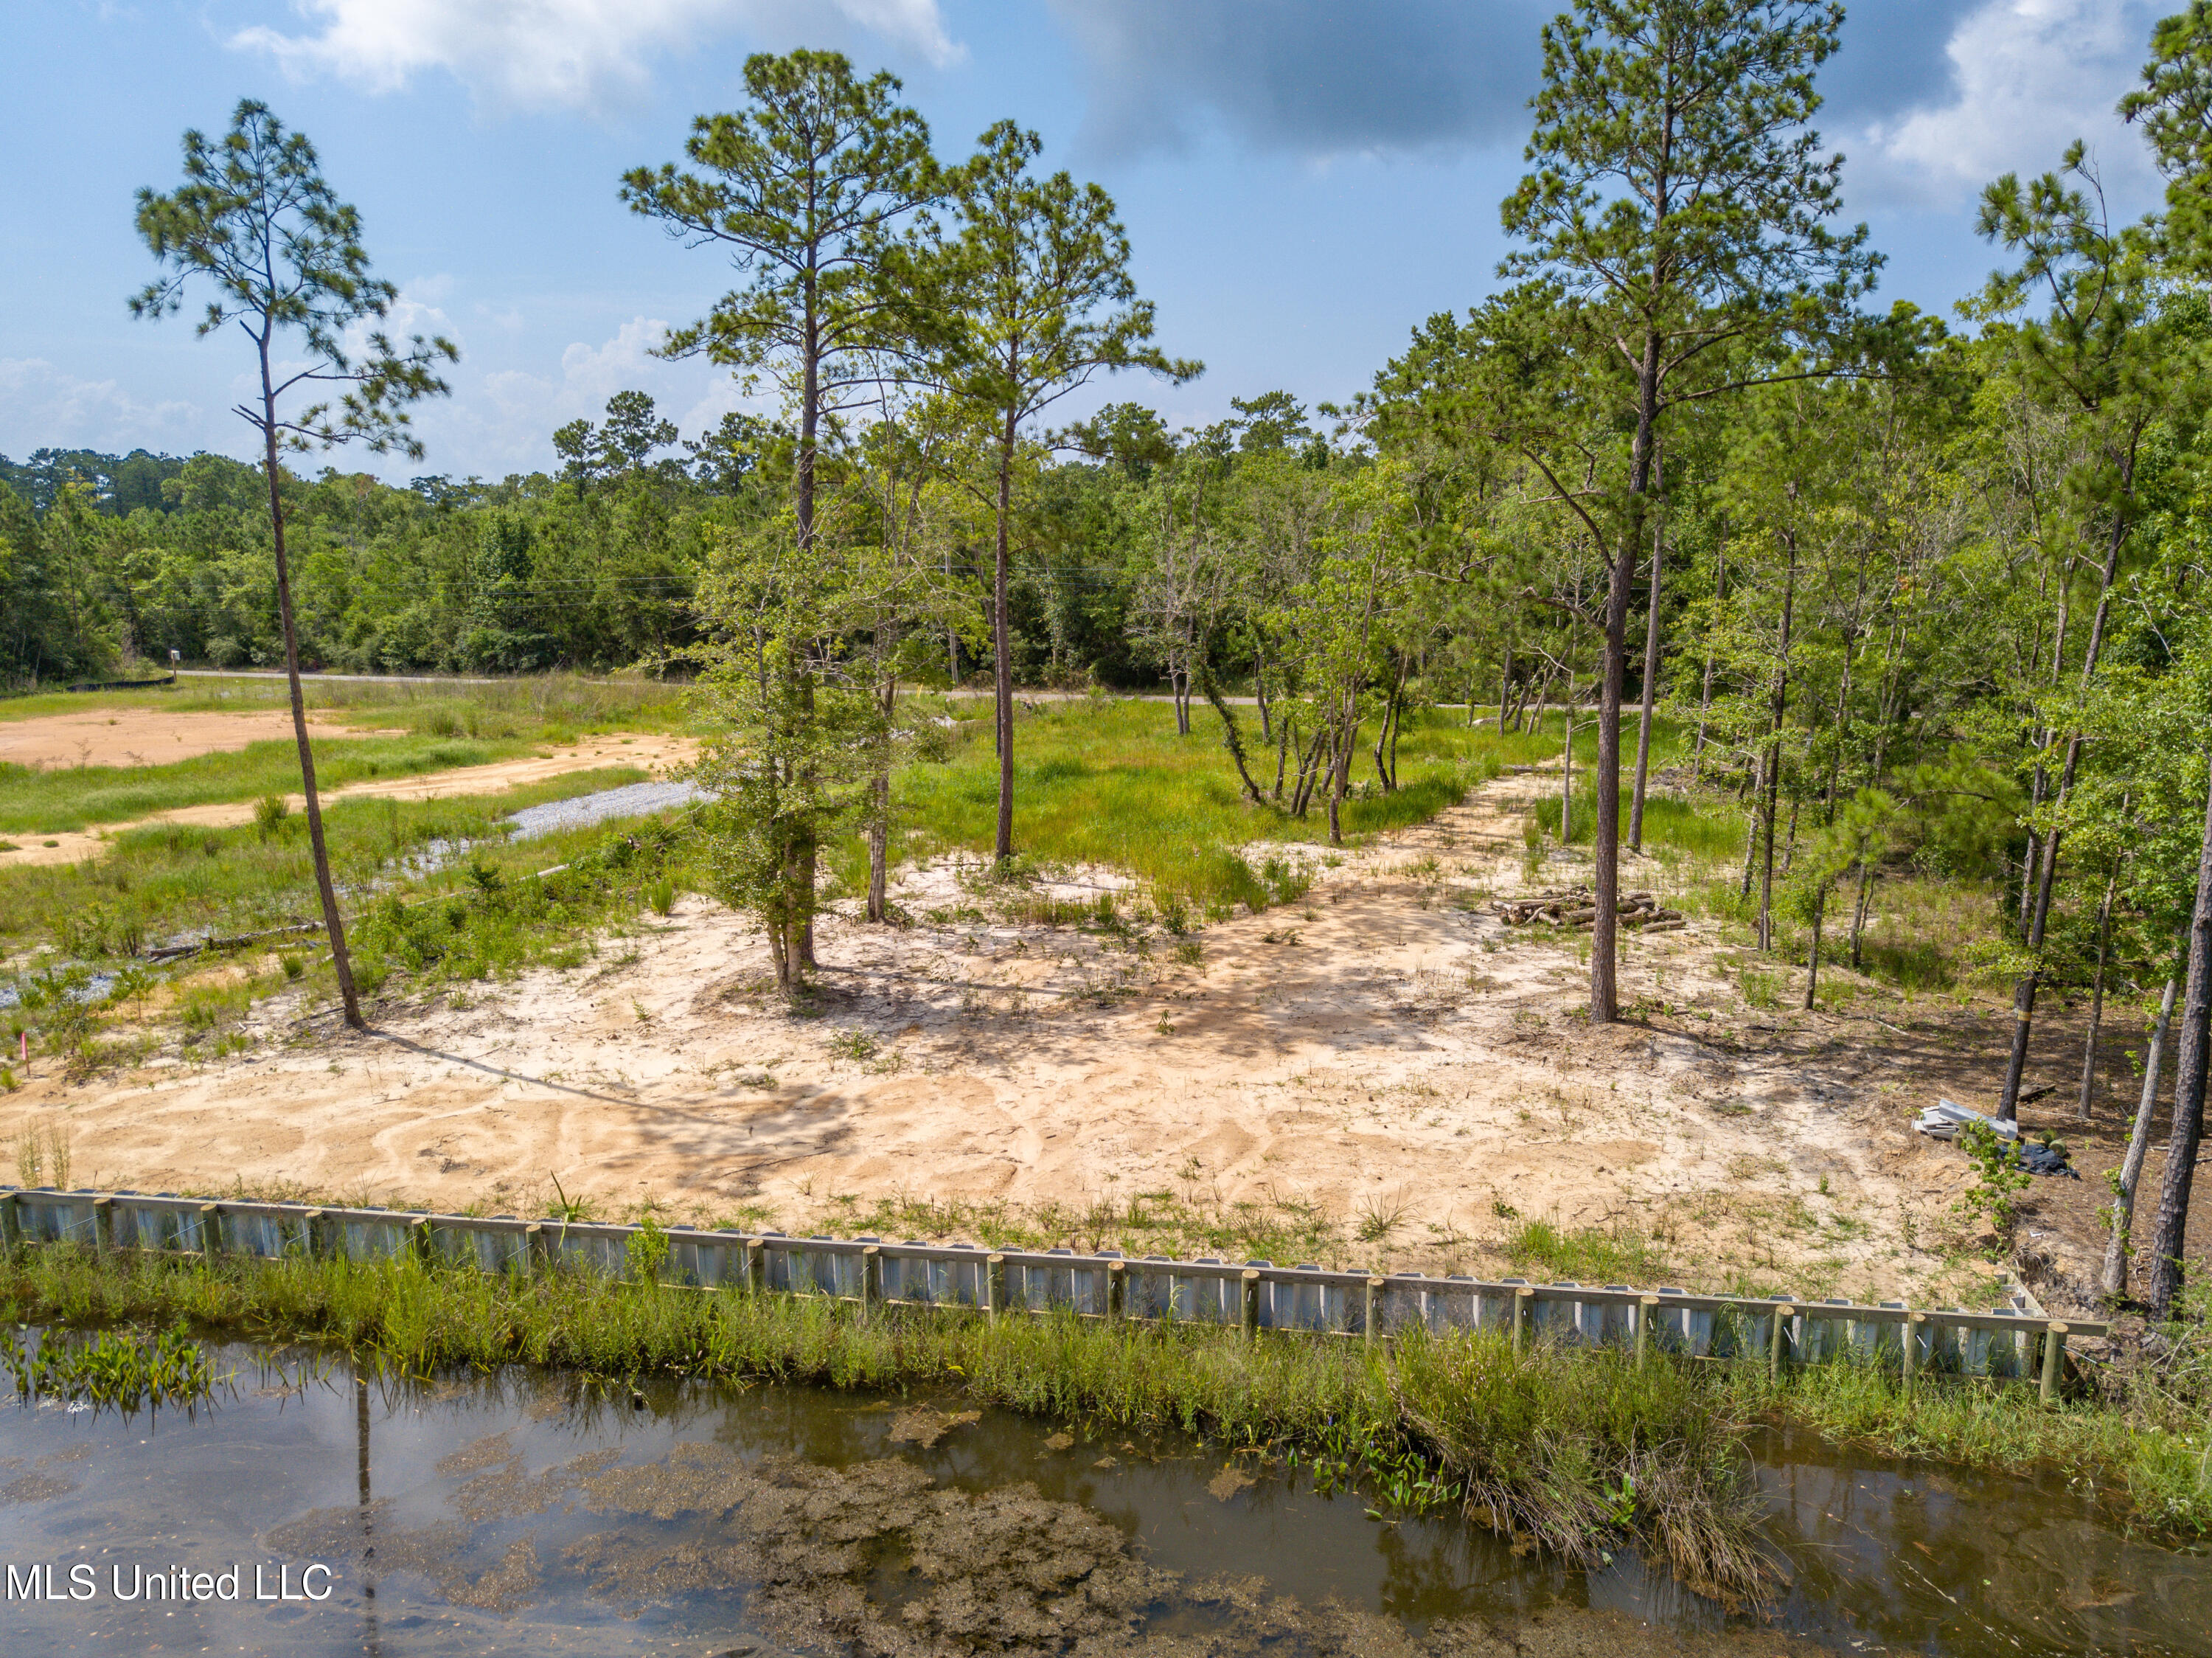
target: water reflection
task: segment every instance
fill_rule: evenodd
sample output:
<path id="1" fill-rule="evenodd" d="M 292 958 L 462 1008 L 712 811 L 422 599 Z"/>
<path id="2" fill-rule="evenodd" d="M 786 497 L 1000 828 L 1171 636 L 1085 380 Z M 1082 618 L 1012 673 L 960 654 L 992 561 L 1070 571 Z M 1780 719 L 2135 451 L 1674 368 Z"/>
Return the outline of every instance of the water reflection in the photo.
<path id="1" fill-rule="evenodd" d="M 2212 1566 L 2118 1533 L 2084 1491 L 1847 1458 L 1824 1443 L 1776 1435 L 1758 1448 L 1790 1582 L 1761 1618 L 1732 1618 L 1628 1554 L 1585 1575 L 1458 1521 L 1376 1521 L 1355 1496 L 1320 1497 L 1301 1479 L 1188 1443 L 1080 1434 L 942 1399 L 664 1385 L 639 1393 L 519 1373 L 421 1387 L 280 1367 L 242 1348 L 228 1354 L 232 1393 L 195 1420 L 103 1416 L 0 1404 L 0 1556 L 22 1588 L 33 1567 L 50 1564 L 61 1596 L 0 1603 L 0 1649 L 14 1653 L 236 1651 L 291 1655 L 872 1653 L 1298 1654 L 1544 1655 L 1801 1652 L 1807 1645 L 1940 1653 L 2212 1652 Z M 111 1571 L 240 1571 L 249 1588 L 319 1560 L 337 1575 L 328 1600 L 117 1600 Z M 96 1594 L 67 1599 L 76 1565 L 93 1567 Z"/>

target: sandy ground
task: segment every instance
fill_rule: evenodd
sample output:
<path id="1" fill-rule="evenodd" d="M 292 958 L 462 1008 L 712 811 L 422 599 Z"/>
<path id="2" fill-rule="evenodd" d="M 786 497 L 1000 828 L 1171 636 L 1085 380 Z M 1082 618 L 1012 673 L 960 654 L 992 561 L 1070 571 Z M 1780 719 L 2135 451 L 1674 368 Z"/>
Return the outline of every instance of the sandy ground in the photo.
<path id="1" fill-rule="evenodd" d="M 202 1067 L 173 1061 L 73 1087 L 41 1060 L 22 1091 L 0 1098 L 0 1135 L 68 1119 L 76 1179 L 164 1191 L 294 1188 L 352 1200 L 533 1206 L 555 1177 L 615 1214 L 649 1197 L 684 1215 L 842 1231 L 878 1199 L 957 1200 L 940 1228 L 906 1213 L 902 1229 L 964 1236 L 991 1204 L 1061 1215 L 1072 1236 L 1133 1200 L 1218 1218 L 1321 1217 L 1334 1259 L 1488 1271 L 1515 1216 L 1635 1229 L 1691 1283 L 1756 1279 L 1808 1294 L 1961 1294 L 1950 1198 L 1965 1181 L 1964 1159 L 1910 1134 L 1915 1062 L 1874 1017 L 1747 1011 L 1716 936 L 1704 927 L 1629 944 L 1622 979 L 1637 1021 L 1590 1033 L 1575 942 L 1506 927 L 1484 899 L 1520 884 L 1519 820 L 1541 777 L 1505 777 L 1442 819 L 1323 868 L 1305 903 L 1206 925 L 1191 961 L 1159 934 L 1140 954 L 1109 936 L 981 921 L 951 867 L 908 873 L 895 894 L 915 923 L 901 930 L 833 918 L 821 930 L 823 990 L 817 1017 L 794 1018 L 773 994 L 756 936 L 741 919 L 699 898 L 583 969 L 544 972 L 383 1014 L 374 1034 L 284 1041 L 297 1010 L 265 1003 L 259 1052 Z M 1657 864 L 1631 865 L 1629 886 L 1656 884 Z M 1544 871 L 1542 887 L 1584 875 L 1570 865 Z"/>
<path id="2" fill-rule="evenodd" d="M 289 710 L 271 710 L 246 712 L 175 712 L 160 710 L 115 710 L 100 708 L 78 714 L 49 715 L 0 722 L 0 761 L 35 768 L 149 765 L 173 763 L 210 753 L 241 749 L 254 741 L 291 738 L 294 729 Z M 393 735 L 362 720 L 350 721 L 324 710 L 309 711 L 310 735 L 323 737 Z"/>
<path id="3" fill-rule="evenodd" d="M 529 757 L 430 773 L 360 782 L 319 793 L 324 803 L 365 797 L 416 801 L 484 795 L 580 771 L 622 765 L 660 771 L 695 759 L 698 745 L 690 739 L 655 735 L 595 735 Z M 16 850 L 0 853 L 0 867 L 64 863 L 100 855 L 112 835 L 127 829 L 166 823 L 222 827 L 252 822 L 256 806 L 250 800 L 178 808 L 125 824 L 108 825 L 95 830 L 16 837 Z M 303 809 L 304 795 L 295 792 L 285 798 L 293 810 Z M 283 716 L 283 735 L 290 734 L 289 716 Z M 218 715 L 205 717 L 227 720 L 250 717 Z M 161 716 L 167 719 L 192 719 L 198 716 Z"/>

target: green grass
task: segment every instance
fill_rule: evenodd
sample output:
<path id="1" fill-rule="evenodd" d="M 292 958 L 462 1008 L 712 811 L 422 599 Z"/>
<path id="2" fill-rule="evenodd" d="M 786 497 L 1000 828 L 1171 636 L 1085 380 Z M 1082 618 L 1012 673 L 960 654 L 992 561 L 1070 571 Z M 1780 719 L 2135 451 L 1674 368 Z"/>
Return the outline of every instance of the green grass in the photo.
<path id="1" fill-rule="evenodd" d="M 1667 1267 L 1648 1237 L 1623 1228 L 1565 1228 L 1548 1217 L 1519 1222 L 1510 1232 L 1506 1246 L 1507 1257 L 1516 1269 L 1543 1271 L 1553 1280 L 1594 1284 L 1613 1283 L 1641 1283 L 1657 1282 L 1668 1277 Z"/>
<path id="2" fill-rule="evenodd" d="M 1644 839 L 1646 850 L 1669 851 L 1704 863 L 1722 863 L 1741 856 L 1746 815 L 1731 802 L 1708 796 L 1690 800 L 1653 794 L 1646 797 Z M 1595 835 L 1594 802 L 1578 777 L 1571 844 L 1589 845 Z M 1555 792 L 1537 802 L 1534 816 L 1547 835 L 1557 840 L 1561 808 Z M 1622 845 L 1626 846 L 1632 803 L 1626 777 L 1619 818 Z"/>
<path id="3" fill-rule="evenodd" d="M 1110 865 L 1154 892 L 1201 905 L 1243 903 L 1264 908 L 1268 888 L 1244 850 L 1255 841 L 1314 845 L 1327 842 L 1326 802 L 1316 802 L 1304 819 L 1247 801 L 1224 747 L 1218 717 L 1203 704 L 1194 709 L 1192 734 L 1179 736 L 1167 704 L 1127 701 L 1048 704 L 1017 722 L 1014 838 L 1018 853 L 1047 863 Z M 1487 727 L 1468 728 L 1450 715 L 1434 712 L 1409 727 L 1399 745 L 1399 789 L 1385 795 L 1363 753 L 1343 818 L 1347 838 L 1356 839 L 1429 820 L 1508 765 L 1556 756 L 1558 738 L 1498 734 Z M 909 854 L 956 849 L 988 856 L 994 847 L 998 783 L 989 726 L 969 705 L 950 704 L 959 722 L 947 760 L 913 764 L 900 773 L 896 787 Z M 1260 744 L 1255 710 L 1239 708 L 1255 780 L 1272 789 L 1273 752 Z"/>

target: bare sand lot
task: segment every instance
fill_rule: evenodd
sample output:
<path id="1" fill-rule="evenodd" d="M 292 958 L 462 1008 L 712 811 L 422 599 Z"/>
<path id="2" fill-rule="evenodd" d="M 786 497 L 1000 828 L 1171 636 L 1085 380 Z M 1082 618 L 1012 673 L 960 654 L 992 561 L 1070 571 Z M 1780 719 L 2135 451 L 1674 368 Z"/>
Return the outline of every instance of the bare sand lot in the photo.
<path id="1" fill-rule="evenodd" d="M 1746 1282 L 1853 1296 L 1964 1294 L 1979 1271 L 1956 1250 L 1965 1160 L 1909 1132 L 1934 1078 L 1964 1100 L 1996 1048 L 1973 1009 L 1837 1015 L 1747 1009 L 1722 942 L 1706 923 L 1628 944 L 1622 981 L 1632 1020 L 1592 1033 L 1576 936 L 1507 926 L 1486 899 L 1521 887 L 1519 820 L 1544 779 L 1504 777 L 1434 822 L 1322 866 L 1304 902 L 1212 923 L 1188 939 L 994 922 L 951 863 L 905 873 L 894 893 L 912 924 L 872 927 L 842 914 L 821 927 L 822 993 L 801 1017 L 775 994 L 753 928 L 701 897 L 573 972 L 546 970 L 380 1013 L 374 1034 L 352 1038 L 318 1018 L 307 1040 L 284 997 L 264 1005 L 259 1051 L 197 1067 L 171 1061 L 73 1086 L 47 1061 L 0 1104 L 0 1135 L 66 1125 L 77 1181 L 179 1191 L 292 1190 L 353 1200 L 531 1210 L 560 1185 L 617 1216 L 650 1201 L 680 1216 L 813 1230 L 969 1237 L 994 1225 L 1097 1240 L 1252 1250 L 1262 1238 L 1305 1259 L 1496 1271 L 1514 1226 L 1536 1217 L 1640 1239 L 1675 1283 Z M 1584 869 L 1553 865 L 1536 885 L 1579 879 Z M 1658 866 L 1632 864 L 1625 880 L 1647 885 Z"/>
<path id="2" fill-rule="evenodd" d="M 697 744 L 690 739 L 658 735 L 592 735 L 532 756 L 416 775 L 367 780 L 319 791 L 323 803 L 368 797 L 420 801 L 485 795 L 577 771 L 622 765 L 659 771 L 689 763 L 696 755 Z M 23 838 L 14 850 L 0 853 L 0 867 L 65 863 L 99 855 L 111 837 L 125 830 L 158 824 L 183 824 L 214 827 L 233 826 L 253 821 L 255 803 L 247 800 L 175 808 L 128 823 L 106 825 L 99 829 Z M 304 795 L 295 792 L 285 796 L 290 809 L 303 809 Z M 283 735 L 290 735 L 289 716 L 283 715 Z"/>
<path id="3" fill-rule="evenodd" d="M 289 710 L 231 712 L 97 708 L 82 712 L 0 721 L 0 761 L 40 769 L 84 765 L 118 767 L 167 764 L 207 753 L 241 749 L 252 742 L 292 738 L 293 726 Z M 354 719 L 326 710 L 311 710 L 308 718 L 311 736 L 327 737 L 403 735 L 374 726 L 373 710 Z"/>

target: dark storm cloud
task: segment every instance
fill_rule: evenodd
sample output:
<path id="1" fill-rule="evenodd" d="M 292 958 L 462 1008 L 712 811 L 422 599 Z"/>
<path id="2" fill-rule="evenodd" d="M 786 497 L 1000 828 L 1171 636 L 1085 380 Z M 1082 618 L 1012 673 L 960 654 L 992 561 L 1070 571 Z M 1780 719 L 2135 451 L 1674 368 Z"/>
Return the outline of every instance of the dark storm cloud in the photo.
<path id="1" fill-rule="evenodd" d="M 1945 48 L 1957 23 L 1984 0 L 1856 0 L 1848 5 L 1841 50 L 1820 70 L 1816 82 L 1826 101 L 1820 120 L 1828 126 L 1839 127 L 1845 117 L 1855 122 L 1893 114 L 1911 107 L 1944 101 L 1952 90 L 1953 67 Z"/>
<path id="2" fill-rule="evenodd" d="M 1055 13 L 1077 45 L 1090 78 L 1085 137 L 1111 153 L 1180 144 L 1210 123 L 1259 148 L 1313 155 L 1516 142 L 1527 130 L 1527 102 L 1538 81 L 1540 24 L 1562 9 L 1558 0 L 1053 0 Z M 1944 46 L 1956 21 L 1980 0 L 1861 0 L 1850 9 L 1842 50 L 1820 72 L 1825 125 L 1858 121 L 1943 97 L 1951 78 Z"/>

